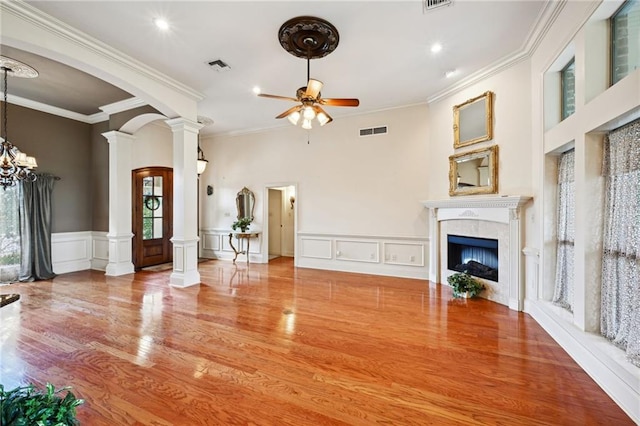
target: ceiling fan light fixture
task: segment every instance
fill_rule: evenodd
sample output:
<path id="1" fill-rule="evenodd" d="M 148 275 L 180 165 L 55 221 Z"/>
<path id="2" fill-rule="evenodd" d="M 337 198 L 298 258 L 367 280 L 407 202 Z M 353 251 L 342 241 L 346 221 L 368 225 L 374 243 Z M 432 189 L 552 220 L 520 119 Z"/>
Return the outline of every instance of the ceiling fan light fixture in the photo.
<path id="1" fill-rule="evenodd" d="M 297 125 L 301 115 L 299 111 L 295 111 L 293 112 L 287 116 L 288 120 L 294 125 Z"/>
<path id="2" fill-rule="evenodd" d="M 336 28 L 324 19 L 310 16 L 301 16 L 291 19 L 282 25 L 278 34 L 278 38 L 283 48 L 288 52 L 297 57 L 306 59 L 307 65 L 307 85 L 296 90 L 296 98 L 262 93 L 257 94 L 262 97 L 292 101 L 297 103 L 297 105 L 277 115 L 276 119 L 286 118 L 294 125 L 298 125 L 302 117 L 301 127 L 307 130 L 312 129 L 312 120 L 317 119 L 321 127 L 329 123 L 333 120 L 319 105 L 346 107 L 359 107 L 359 100 L 354 98 L 321 98 L 321 91 L 324 83 L 310 77 L 310 59 L 322 58 L 334 51 L 338 44 L 339 36 Z"/>
<path id="3" fill-rule="evenodd" d="M 322 126 L 323 126 L 333 120 L 323 112 L 321 112 L 317 114 L 317 119 L 321 127 Z"/>
<path id="4" fill-rule="evenodd" d="M 303 118 L 310 121 L 314 119 L 316 117 L 316 113 L 312 107 L 310 106 L 305 106 L 303 110 Z"/>

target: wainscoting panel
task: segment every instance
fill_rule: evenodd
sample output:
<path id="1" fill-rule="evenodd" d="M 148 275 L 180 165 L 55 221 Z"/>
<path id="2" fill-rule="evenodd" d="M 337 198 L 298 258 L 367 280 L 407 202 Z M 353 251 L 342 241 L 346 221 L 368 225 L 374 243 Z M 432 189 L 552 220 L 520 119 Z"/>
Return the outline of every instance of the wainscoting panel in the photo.
<path id="1" fill-rule="evenodd" d="M 109 241 L 107 237 L 107 232 L 92 231 L 92 250 L 91 269 L 105 271 L 108 263 L 109 247 Z"/>
<path id="2" fill-rule="evenodd" d="M 400 243 L 396 242 L 384 242 L 383 247 L 384 252 L 383 259 L 386 264 L 425 267 L 425 248 L 424 244 L 404 242 Z"/>
<path id="3" fill-rule="evenodd" d="M 300 237 L 300 255 L 307 258 L 328 259 L 332 259 L 332 240 L 325 238 L 316 238 Z"/>
<path id="4" fill-rule="evenodd" d="M 217 259 L 232 260 L 234 256 L 234 252 L 229 243 L 229 230 L 221 229 L 201 229 L 200 234 L 201 240 L 200 257 L 210 259 Z M 256 262 L 262 262 L 261 246 L 262 240 L 262 234 L 257 238 L 252 238 L 250 244 L 249 251 L 251 255 L 249 261 Z M 233 243 L 236 248 L 240 250 L 238 240 L 234 238 Z M 237 261 L 246 261 L 245 255 L 240 254 Z M 246 248 L 246 240 L 243 247 Z"/>
<path id="5" fill-rule="evenodd" d="M 297 235 L 296 266 L 300 267 L 402 277 L 421 279 L 427 280 L 429 268 L 426 261 L 429 243 L 429 238 L 409 237 L 363 236 L 305 233 L 300 231 Z"/>
<path id="6" fill-rule="evenodd" d="M 83 232 L 53 233 L 51 241 L 53 272 L 57 274 L 62 274 L 75 271 L 90 269 L 92 256 L 91 250 L 92 244 L 92 234 L 90 231 Z"/>
<path id="7" fill-rule="evenodd" d="M 297 232 L 295 243 L 295 266 L 300 267 L 402 277 L 428 280 L 428 257 L 429 237 L 403 237 L 368 235 L 370 236 Z M 201 229 L 200 234 L 202 239 L 200 257 L 212 259 L 233 260 L 234 254 L 229 244 L 229 229 Z M 251 240 L 250 251 L 250 262 L 267 263 L 269 258 L 261 252 L 263 234 Z M 239 255 L 237 261 L 246 262 L 246 256 Z"/>
<path id="8" fill-rule="evenodd" d="M 336 259 L 342 261 L 351 261 L 360 262 L 379 263 L 379 254 L 380 246 L 378 241 L 369 241 L 347 240 L 336 239 L 335 243 L 336 249 Z"/>

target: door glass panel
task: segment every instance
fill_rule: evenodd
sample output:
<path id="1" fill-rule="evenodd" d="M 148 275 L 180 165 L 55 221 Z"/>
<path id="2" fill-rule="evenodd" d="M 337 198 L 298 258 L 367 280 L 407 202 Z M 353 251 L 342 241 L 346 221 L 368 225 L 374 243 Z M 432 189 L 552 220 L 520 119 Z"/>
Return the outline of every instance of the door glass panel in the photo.
<path id="1" fill-rule="evenodd" d="M 143 240 L 163 238 L 163 228 L 162 224 L 163 210 L 162 206 L 163 182 L 162 176 L 152 176 L 143 178 L 143 206 L 142 210 L 143 214 Z"/>
<path id="2" fill-rule="evenodd" d="M 143 195 L 152 195 L 153 193 L 153 182 L 154 178 L 152 177 L 146 177 L 144 178 L 143 179 L 143 185 L 142 183 L 143 189 Z"/>
<path id="3" fill-rule="evenodd" d="M 153 239 L 153 219 L 149 218 L 145 218 L 144 220 L 143 218 L 143 240 Z"/>
<path id="4" fill-rule="evenodd" d="M 163 194 L 163 187 L 162 176 L 155 176 L 154 179 L 154 195 L 158 196 L 162 196 Z"/>
<path id="5" fill-rule="evenodd" d="M 162 218 L 154 218 L 153 221 L 153 237 L 156 238 L 162 238 L 163 225 L 163 221 Z"/>

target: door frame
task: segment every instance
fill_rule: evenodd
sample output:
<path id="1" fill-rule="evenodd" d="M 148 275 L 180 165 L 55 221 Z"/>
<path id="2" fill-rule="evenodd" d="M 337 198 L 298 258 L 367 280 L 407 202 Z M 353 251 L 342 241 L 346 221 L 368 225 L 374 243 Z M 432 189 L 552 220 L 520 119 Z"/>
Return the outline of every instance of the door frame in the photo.
<path id="1" fill-rule="evenodd" d="M 135 270 L 139 270 L 144 267 L 152 265 L 139 266 L 141 262 L 140 255 L 142 253 L 137 245 L 138 237 L 136 234 L 136 222 L 138 218 L 142 213 L 139 209 L 136 197 L 139 196 L 136 184 L 136 178 L 139 173 L 149 173 L 151 176 L 154 173 L 169 173 L 169 177 L 168 182 L 163 182 L 163 188 L 168 188 L 168 195 L 164 201 L 163 207 L 166 211 L 163 214 L 163 252 L 167 253 L 166 262 L 173 261 L 173 249 L 171 239 L 173 236 L 173 168 L 161 166 L 155 167 L 143 167 L 135 169 L 131 171 L 131 179 L 132 183 L 131 187 L 132 213 L 131 227 L 133 236 L 132 241 L 132 261 Z M 164 218 L 169 218 L 166 222 Z"/>
<path id="2" fill-rule="evenodd" d="M 294 266 L 297 266 L 298 258 L 298 213 L 299 193 L 298 184 L 295 182 L 283 182 L 277 183 L 266 184 L 263 191 L 263 223 L 261 249 L 263 254 L 262 259 L 262 263 L 269 263 L 269 225 L 268 221 L 269 207 L 269 189 L 280 189 L 284 187 L 293 187 L 295 194 L 295 200 L 293 208 L 294 214 L 293 238 L 294 240 Z"/>

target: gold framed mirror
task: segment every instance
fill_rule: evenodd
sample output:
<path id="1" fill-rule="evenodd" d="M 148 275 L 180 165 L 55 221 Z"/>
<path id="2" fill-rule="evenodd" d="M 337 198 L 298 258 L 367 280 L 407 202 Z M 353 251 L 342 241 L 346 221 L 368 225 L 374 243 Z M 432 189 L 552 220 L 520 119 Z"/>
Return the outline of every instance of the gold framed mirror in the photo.
<path id="1" fill-rule="evenodd" d="M 453 155 L 449 157 L 450 166 L 449 173 L 449 178 L 450 184 L 449 191 L 449 195 L 494 194 L 498 192 L 498 145 Z"/>
<path id="2" fill-rule="evenodd" d="M 458 148 L 484 141 L 493 139 L 493 92 L 487 91 L 481 95 L 453 107 L 454 121 L 454 148 Z"/>

